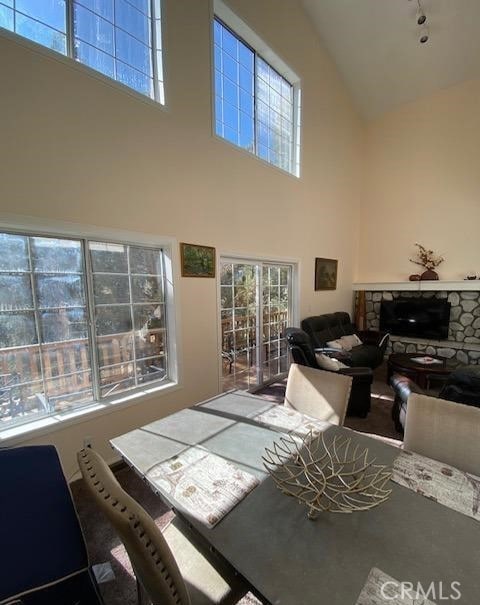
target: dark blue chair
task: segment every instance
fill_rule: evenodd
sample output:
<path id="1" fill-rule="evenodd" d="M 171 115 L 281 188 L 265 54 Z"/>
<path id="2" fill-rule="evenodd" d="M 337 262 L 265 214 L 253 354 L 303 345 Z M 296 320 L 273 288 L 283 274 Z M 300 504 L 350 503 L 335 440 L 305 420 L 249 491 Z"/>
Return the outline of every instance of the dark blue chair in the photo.
<path id="1" fill-rule="evenodd" d="M 0 569 L 0 604 L 21 605 L 103 605 L 95 579 L 89 565 L 85 543 L 68 485 L 65 479 L 56 450 L 53 446 L 31 446 L 0 450 L 0 474 L 2 485 L 0 500 L 0 542 L 2 554 Z"/>

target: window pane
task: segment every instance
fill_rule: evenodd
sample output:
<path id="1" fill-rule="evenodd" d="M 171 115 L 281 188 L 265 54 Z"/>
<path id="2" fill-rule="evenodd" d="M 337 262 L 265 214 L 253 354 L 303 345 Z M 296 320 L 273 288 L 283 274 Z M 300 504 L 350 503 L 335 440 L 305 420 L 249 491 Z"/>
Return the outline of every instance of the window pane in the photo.
<path id="1" fill-rule="evenodd" d="M 137 9 L 131 3 L 124 0 L 115 0 L 115 11 L 116 25 L 124 30 L 145 44 L 150 46 L 150 31 L 151 25 L 149 17 Z"/>
<path id="2" fill-rule="evenodd" d="M 39 272 L 57 273 L 74 272 L 83 273 L 82 260 L 81 242 L 62 239 L 44 238 L 35 237 L 31 239 L 32 258 L 34 271 Z"/>
<path id="3" fill-rule="evenodd" d="M 112 55 L 114 54 L 114 29 L 112 24 L 94 13 L 80 6 L 74 6 L 74 33 L 75 37 L 99 49 Z"/>
<path id="4" fill-rule="evenodd" d="M 143 94 L 153 98 L 155 94 L 153 82 L 154 72 L 154 62 L 157 61 L 156 74 L 158 81 L 158 101 L 163 103 L 163 95 L 160 15 L 151 15 L 149 0 L 108 0 L 104 3 L 100 0 L 73 0 L 74 14 L 74 55 L 75 59 Z M 155 17 L 155 48 L 152 47 L 152 39 L 153 17 Z"/>
<path id="5" fill-rule="evenodd" d="M 216 73 L 215 82 L 216 133 L 233 143 L 249 150 L 254 151 L 253 89 L 253 52 L 239 40 L 237 40 L 220 22 L 215 21 L 214 31 L 216 43 L 214 57 Z M 252 58 L 250 62 L 246 58 L 249 54 Z M 239 112 L 242 107 L 243 113 Z M 242 63 L 239 62 L 242 56 Z"/>
<path id="6" fill-rule="evenodd" d="M 138 386 L 146 381 L 163 380 L 166 375 L 166 331 L 164 299 L 163 263 L 162 250 L 135 246 L 121 246 L 113 249 L 112 244 L 108 244 L 109 250 L 105 250 L 104 244 L 90 241 L 89 245 L 93 267 L 96 325 L 96 340 L 99 363 L 101 371 L 101 395 L 108 396 Z M 140 363 L 141 360 L 161 357 L 162 365 L 157 367 L 156 363 Z M 123 269 L 123 274 L 104 274 L 106 268 Z"/>
<path id="7" fill-rule="evenodd" d="M 35 20 L 29 18 L 17 12 L 16 17 L 16 25 L 15 32 L 22 36 L 62 54 L 66 54 L 66 36 L 57 30 L 49 27 Z"/>
<path id="8" fill-rule="evenodd" d="M 115 303 L 126 303 L 130 301 L 129 288 L 129 280 L 127 275 L 109 275 L 102 274 L 94 276 L 94 295 L 96 304 Z"/>
<path id="9" fill-rule="evenodd" d="M 83 281 L 83 277 L 79 275 L 49 275 L 45 274 L 36 276 L 37 301 L 39 308 L 58 307 L 82 307 L 85 303 Z"/>
<path id="10" fill-rule="evenodd" d="M 65 0 L 16 0 L 15 5 L 16 10 L 42 23 L 62 32 L 66 32 L 66 17 Z"/>
<path id="11" fill-rule="evenodd" d="M 89 242 L 89 249 L 92 266 L 94 272 L 121 273 L 127 273 L 128 269 L 127 252 L 127 247 L 122 245 L 116 244 L 93 242 Z"/>
<path id="12" fill-rule="evenodd" d="M 0 271 L 8 271 L 12 272 L 17 271 L 28 271 L 29 267 L 27 242 L 27 238 L 23 236 L 7 234 L 0 234 Z"/>
<path id="13" fill-rule="evenodd" d="M 41 311 L 39 315 L 42 338 L 42 342 L 45 343 L 87 338 L 87 321 L 85 308 L 66 309 L 52 309 Z"/>
<path id="14" fill-rule="evenodd" d="M 75 44 L 75 48 L 76 58 L 82 63 L 109 77 L 114 78 L 115 72 L 114 61 L 113 57 L 79 40 Z"/>
<path id="15" fill-rule="evenodd" d="M 117 79 L 122 83 L 142 94 L 150 97 L 153 85 L 153 80 L 146 75 L 127 65 L 119 61 L 116 61 Z"/>
<path id="16" fill-rule="evenodd" d="M 78 0 L 74 3 L 77 5 L 82 5 L 86 8 L 107 20 L 113 23 L 113 13 L 114 0 Z"/>
<path id="17" fill-rule="evenodd" d="M 131 331 L 132 327 L 131 311 L 129 305 L 123 306 L 115 306 L 114 305 L 107 307 L 97 307 L 96 314 L 96 326 L 98 335 L 119 334 Z"/>
<path id="18" fill-rule="evenodd" d="M 161 253 L 157 250 L 150 249 L 146 248 L 130 247 L 130 268 L 132 273 L 141 274 L 160 275 L 162 271 Z"/>
<path id="19" fill-rule="evenodd" d="M 29 309 L 33 307 L 31 284 L 29 275 L 9 274 L 0 274 L 0 311 L 7 311 L 25 309 Z"/>
<path id="20" fill-rule="evenodd" d="M 63 411 L 92 400 L 91 376 L 85 298 L 85 278 L 83 270 L 82 247 L 80 241 L 42 237 L 14 236 L 0 233 L 0 245 L 2 261 L 0 275 L 0 386 L 0 422 L 13 423 L 28 421 L 36 416 Z"/>
<path id="21" fill-rule="evenodd" d="M 33 312 L 22 312 L 0 313 L 0 348 L 18 347 L 38 343 L 34 313 Z"/>
<path id="22" fill-rule="evenodd" d="M 14 15 L 13 10 L 1 4 L 0 5 L 0 26 L 13 32 L 14 26 Z"/>
<path id="23" fill-rule="evenodd" d="M 117 29 L 115 33 L 116 51 L 116 57 L 124 63 L 135 68 L 137 70 L 149 75 L 151 74 L 151 67 L 150 63 L 151 59 L 151 55 L 149 48 L 135 38 L 121 30 Z"/>

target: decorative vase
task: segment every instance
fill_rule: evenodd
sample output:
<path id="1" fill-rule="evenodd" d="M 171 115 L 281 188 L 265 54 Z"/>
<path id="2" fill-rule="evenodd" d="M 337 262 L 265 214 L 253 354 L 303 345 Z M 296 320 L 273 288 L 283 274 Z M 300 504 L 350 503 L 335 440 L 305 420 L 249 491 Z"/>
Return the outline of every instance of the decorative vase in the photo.
<path id="1" fill-rule="evenodd" d="M 418 274 L 413 274 L 409 276 L 409 281 L 419 281 L 421 280 L 421 276 Z"/>
<path id="2" fill-rule="evenodd" d="M 439 278 L 438 274 L 433 270 L 429 269 L 426 270 L 426 271 L 421 274 L 421 280 L 438 280 Z"/>

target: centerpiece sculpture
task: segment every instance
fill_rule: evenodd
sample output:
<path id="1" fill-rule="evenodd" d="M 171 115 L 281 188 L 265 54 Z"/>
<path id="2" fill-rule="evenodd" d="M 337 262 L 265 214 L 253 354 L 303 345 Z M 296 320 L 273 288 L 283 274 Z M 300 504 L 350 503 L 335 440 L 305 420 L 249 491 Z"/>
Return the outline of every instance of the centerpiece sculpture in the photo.
<path id="1" fill-rule="evenodd" d="M 278 442 L 274 442 L 272 448 L 266 448 L 263 458 L 264 466 L 280 490 L 287 495 L 295 498 L 308 508 L 308 519 L 315 519 L 319 512 L 348 513 L 370 509 L 385 501 L 393 491 L 385 486 L 391 478 L 392 470 L 382 465 L 374 464 L 375 459 L 368 460 L 368 449 L 361 449 L 359 444 L 352 444 L 352 438 L 336 435 L 328 444 L 323 432 L 318 436 L 311 432 L 302 437 L 290 434 L 283 435 Z"/>

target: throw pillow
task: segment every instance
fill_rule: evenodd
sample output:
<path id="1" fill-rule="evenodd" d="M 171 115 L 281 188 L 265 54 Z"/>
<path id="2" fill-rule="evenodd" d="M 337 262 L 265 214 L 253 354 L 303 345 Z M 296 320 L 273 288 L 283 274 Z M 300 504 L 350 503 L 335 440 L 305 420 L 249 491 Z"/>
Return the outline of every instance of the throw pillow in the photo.
<path id="1" fill-rule="evenodd" d="M 344 349 L 348 351 L 350 351 L 352 348 L 360 345 L 363 344 L 360 338 L 355 334 L 351 334 L 353 335 L 343 336 L 339 339 Z"/>
<path id="2" fill-rule="evenodd" d="M 318 364 L 321 369 L 332 371 L 337 371 L 343 368 L 347 368 L 348 367 L 337 359 L 331 358 L 326 355 L 321 353 L 316 353 L 316 359 Z"/>
<path id="3" fill-rule="evenodd" d="M 340 338 L 335 340 L 329 341 L 326 343 L 328 347 L 339 350 L 343 350 L 344 348 Z"/>

